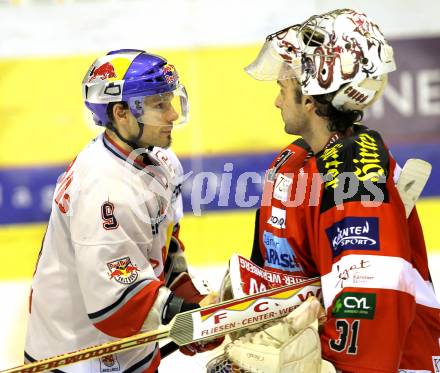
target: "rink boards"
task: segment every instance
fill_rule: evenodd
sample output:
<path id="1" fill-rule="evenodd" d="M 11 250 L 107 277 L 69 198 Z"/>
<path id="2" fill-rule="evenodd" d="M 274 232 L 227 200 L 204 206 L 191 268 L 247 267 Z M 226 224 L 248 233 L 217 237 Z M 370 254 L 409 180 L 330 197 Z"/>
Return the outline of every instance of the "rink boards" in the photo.
<path id="1" fill-rule="evenodd" d="M 181 236 L 186 247 L 189 263 L 196 266 L 213 265 L 225 265 L 232 253 L 237 252 L 246 257 L 250 256 L 253 239 L 254 215 L 253 209 L 233 212 L 209 212 L 200 217 L 187 215 L 182 222 Z M 0 231 L 0 261 L 3 265 L 0 272 L 0 280 L 13 280 L 26 279 L 31 277 L 39 250 L 39 246 L 44 233 L 45 224 L 30 224 L 24 225 L 3 227 Z M 417 206 L 423 227 L 429 254 L 440 253 L 440 237 L 438 233 L 438 216 L 440 216 L 440 198 L 426 198 L 418 202 Z"/>
<path id="2" fill-rule="evenodd" d="M 191 106 L 189 123 L 174 132 L 173 148 L 182 160 L 185 172 L 193 172 L 193 178 L 202 173 L 210 173 L 203 188 L 195 191 L 190 182 L 181 189 L 184 197 L 186 217 L 182 224 L 182 235 L 186 244 L 190 261 L 196 264 L 213 264 L 227 261 L 233 251 L 249 256 L 253 238 L 254 211 L 258 205 L 263 173 L 279 150 L 293 140 L 284 133 L 280 114 L 273 104 L 279 90 L 275 83 L 254 81 L 244 73 L 243 67 L 254 59 L 259 49 L 258 45 L 198 47 L 182 49 L 151 51 L 165 55 L 176 66 L 188 91 Z M 0 59 L 0 68 L 4 73 L 0 82 L 1 92 L 9 92 L 1 100 L 2 125 L 0 131 L 0 255 L 1 264 L 0 280 L 26 278 L 32 275 L 34 265 L 50 210 L 54 184 L 67 165 L 88 142 L 102 130 L 94 125 L 82 102 L 80 81 L 91 63 L 101 52 L 94 55 L 83 55 Z M 419 208 L 429 250 L 440 248 L 440 238 L 434 225 L 440 211 L 440 133 L 437 128 L 440 118 L 440 104 L 434 88 L 440 79 L 440 71 L 435 51 L 440 47 L 440 38 L 394 40 L 393 44 L 399 69 L 390 75 L 390 83 L 383 97 L 366 116 L 366 124 L 381 131 L 395 158 L 402 164 L 409 158 L 418 157 L 433 163 L 433 173 L 427 185 Z M 208 191 L 214 193 L 210 202 L 194 204 L 193 195 L 206 195 Z M 222 188 L 222 182 L 231 179 L 231 188 Z M 23 142 L 23 138 L 32 140 Z"/>

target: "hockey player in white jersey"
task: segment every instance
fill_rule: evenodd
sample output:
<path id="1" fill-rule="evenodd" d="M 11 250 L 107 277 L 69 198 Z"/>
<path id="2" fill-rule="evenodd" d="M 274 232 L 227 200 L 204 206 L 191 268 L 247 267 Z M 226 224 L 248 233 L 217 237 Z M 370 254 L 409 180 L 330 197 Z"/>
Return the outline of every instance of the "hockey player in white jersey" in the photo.
<path id="1" fill-rule="evenodd" d="M 186 121 L 188 108 L 187 95 L 174 67 L 161 57 L 138 50 L 126 50 L 111 52 L 95 61 L 83 79 L 83 92 L 86 106 L 92 111 L 95 123 L 105 127 L 105 131 L 88 145 L 74 160 L 59 180 L 55 191 L 51 214 L 32 284 L 29 321 L 25 347 L 25 362 L 30 362 L 154 329 L 168 323 L 176 313 L 196 308 L 205 290 L 190 282 L 183 254 L 183 246 L 178 238 L 179 220 L 182 216 L 182 202 L 180 192 L 183 170 L 175 154 L 169 148 L 173 126 Z M 161 360 L 157 343 L 144 347 L 72 365 L 55 372 L 155 372 Z M 190 350 L 199 352 L 216 346 L 221 340 L 206 345 L 198 344 L 191 346 Z"/>

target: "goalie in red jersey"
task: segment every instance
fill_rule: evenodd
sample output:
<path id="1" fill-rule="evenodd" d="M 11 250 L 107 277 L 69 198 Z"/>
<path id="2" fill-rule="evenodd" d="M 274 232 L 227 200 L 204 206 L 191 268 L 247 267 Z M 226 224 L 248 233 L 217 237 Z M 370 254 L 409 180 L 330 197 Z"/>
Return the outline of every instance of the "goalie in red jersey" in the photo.
<path id="1" fill-rule="evenodd" d="M 364 110 L 378 99 L 386 86 L 387 74 L 396 69 L 391 47 L 376 24 L 365 15 L 349 9 L 342 9 L 311 17 L 303 23 L 286 28 L 268 36 L 256 60 L 245 71 L 256 80 L 276 80 L 280 90 L 274 104 L 281 111 L 285 132 L 296 136 L 293 142 L 280 152 L 266 173 L 261 207 L 257 219 L 257 233 L 251 260 L 268 270 L 298 276 L 321 277 L 323 301 L 327 319 L 319 332 L 323 358 L 331 362 L 341 372 L 361 373 L 382 372 L 437 372 L 440 355 L 440 305 L 433 291 L 422 230 L 415 208 L 406 218 L 405 207 L 395 185 L 401 170 L 389 152 L 379 133 L 360 124 Z"/>

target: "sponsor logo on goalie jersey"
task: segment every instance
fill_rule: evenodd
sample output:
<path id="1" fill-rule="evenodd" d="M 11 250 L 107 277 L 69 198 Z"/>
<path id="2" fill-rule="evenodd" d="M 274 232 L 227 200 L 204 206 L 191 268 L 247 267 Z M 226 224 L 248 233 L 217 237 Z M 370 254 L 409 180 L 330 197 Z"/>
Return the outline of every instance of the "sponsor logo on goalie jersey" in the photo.
<path id="1" fill-rule="evenodd" d="M 286 238 L 281 238 L 274 235 L 270 232 L 265 231 L 263 234 L 263 242 L 266 249 L 265 264 L 266 267 L 279 269 L 280 270 L 292 272 L 302 272 L 302 267 L 297 261 L 297 259 L 292 248 L 289 244 Z"/>
<path id="2" fill-rule="evenodd" d="M 273 192 L 273 196 L 274 198 L 283 202 L 287 202 L 288 201 L 290 186 L 292 185 L 293 181 L 292 179 L 283 174 L 279 174 L 275 182 L 274 190 Z"/>
<path id="3" fill-rule="evenodd" d="M 367 284 L 375 280 L 376 274 L 375 266 L 371 264 L 369 260 L 364 259 L 357 255 L 349 255 L 344 257 L 332 266 L 336 268 L 337 274 L 337 280 L 334 288 L 343 288 L 350 285 L 354 284 L 358 285 L 363 284 Z M 358 259 L 352 262 L 353 257 Z M 333 273 L 333 267 L 332 270 Z"/>
<path id="4" fill-rule="evenodd" d="M 376 300 L 376 294 L 370 293 L 366 293 L 344 292 L 337 298 L 334 304 L 332 311 L 334 318 L 355 318 L 374 319 Z"/>
<path id="5" fill-rule="evenodd" d="M 317 158 L 318 171 L 324 176 L 324 187 L 320 212 L 324 212 L 343 203 L 354 201 L 373 201 L 377 203 L 389 202 L 389 195 L 386 186 L 386 179 L 389 166 L 389 157 L 387 149 L 378 133 L 367 129 L 362 129 L 353 136 L 338 140 L 335 144 L 326 148 Z"/>
<path id="6" fill-rule="evenodd" d="M 440 356 L 432 356 L 433 365 L 434 369 L 434 373 L 440 373 Z M 440 344 L 440 341 L 439 342 Z"/>
<path id="7" fill-rule="evenodd" d="M 271 216 L 267 222 L 267 223 L 276 228 L 280 229 L 284 229 L 286 226 L 286 210 L 280 209 L 276 207 L 272 207 L 272 209 Z"/>
<path id="8" fill-rule="evenodd" d="M 333 257 L 340 255 L 342 251 L 349 250 L 380 250 L 379 243 L 379 225 L 378 218 L 374 217 L 346 217 L 325 230 L 332 249 Z"/>
<path id="9" fill-rule="evenodd" d="M 109 272 L 110 280 L 114 279 L 118 282 L 125 285 L 133 283 L 138 277 L 139 268 L 135 265 L 133 265 L 129 257 L 125 257 L 106 263 L 110 273 Z"/>

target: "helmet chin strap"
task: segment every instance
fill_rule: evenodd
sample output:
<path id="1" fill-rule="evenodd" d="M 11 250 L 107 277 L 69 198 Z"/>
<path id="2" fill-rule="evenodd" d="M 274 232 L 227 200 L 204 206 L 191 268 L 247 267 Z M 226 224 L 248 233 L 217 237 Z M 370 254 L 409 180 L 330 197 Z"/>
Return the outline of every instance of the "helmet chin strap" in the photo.
<path id="1" fill-rule="evenodd" d="M 137 136 L 134 140 L 130 140 L 123 137 L 115 126 L 110 122 L 107 126 L 108 130 L 109 129 L 115 133 L 119 139 L 128 145 L 133 149 L 137 149 L 142 147 L 138 144 L 138 142 L 143 134 L 144 129 L 144 125 L 143 123 L 138 121 L 137 123 L 139 127 L 139 131 Z M 151 151 L 153 147 L 149 145 L 148 150 L 150 150 Z"/>
<path id="2" fill-rule="evenodd" d="M 141 148 L 141 147 L 138 143 L 139 140 L 142 136 L 144 128 L 144 124 L 140 122 L 137 122 L 137 123 L 139 127 L 139 131 L 138 135 L 134 141 L 129 140 L 123 137 L 117 129 L 113 124 L 114 123 L 110 123 L 107 127 L 115 133 L 119 139 L 128 145 L 133 149 L 135 150 Z M 151 160 L 147 153 L 143 153 L 145 154 L 142 154 L 143 161 L 145 165 L 151 164 Z M 151 145 L 147 147 L 147 151 L 150 152 L 153 150 L 154 146 Z"/>

